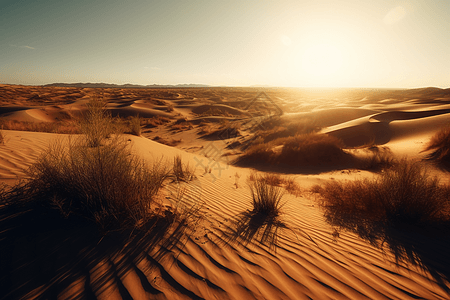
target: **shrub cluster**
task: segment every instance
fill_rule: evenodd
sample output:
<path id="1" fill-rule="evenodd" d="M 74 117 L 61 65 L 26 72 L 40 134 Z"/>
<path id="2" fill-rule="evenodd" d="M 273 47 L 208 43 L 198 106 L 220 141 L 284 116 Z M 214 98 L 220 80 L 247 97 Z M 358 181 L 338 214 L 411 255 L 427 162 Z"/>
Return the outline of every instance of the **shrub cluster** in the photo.
<path id="1" fill-rule="evenodd" d="M 133 227 L 144 224 L 146 219 L 153 215 L 151 207 L 158 192 L 168 174 L 167 169 L 161 164 L 156 164 L 149 166 L 142 160 L 132 155 L 126 143 L 118 139 L 97 147 L 88 147 L 81 143 L 71 142 L 66 148 L 60 144 L 54 144 L 33 166 L 30 170 L 26 188 L 36 199 L 51 200 L 59 209 L 63 215 L 68 216 L 74 214 L 96 222 L 103 230 Z"/>
<path id="2" fill-rule="evenodd" d="M 434 150 L 428 155 L 428 159 L 436 161 L 437 164 L 447 169 L 450 169 L 450 126 L 448 126 L 443 128 L 432 137 L 429 142 L 424 151 Z"/>
<path id="3" fill-rule="evenodd" d="M 268 143 L 264 143 L 253 145 L 247 149 L 245 153 L 238 159 L 238 163 L 259 163 L 264 162 L 274 164 L 282 164 L 304 168 L 320 166 L 330 166 L 340 163 L 349 159 L 350 155 L 343 150 L 344 146 L 340 140 L 334 137 L 325 134 L 311 133 L 299 135 L 292 137 L 280 138 Z"/>
<path id="4" fill-rule="evenodd" d="M 424 166 L 416 162 L 408 161 L 404 159 L 391 168 L 384 171 L 377 178 L 343 182 L 334 181 L 326 183 L 323 187 L 317 189 L 321 196 L 321 204 L 324 209 L 326 219 L 330 224 L 339 228 L 344 228 L 355 232 L 375 243 L 383 237 L 387 228 L 408 229 L 419 229 L 442 226 L 450 220 L 450 187 L 440 185 L 437 178 L 429 176 Z"/>

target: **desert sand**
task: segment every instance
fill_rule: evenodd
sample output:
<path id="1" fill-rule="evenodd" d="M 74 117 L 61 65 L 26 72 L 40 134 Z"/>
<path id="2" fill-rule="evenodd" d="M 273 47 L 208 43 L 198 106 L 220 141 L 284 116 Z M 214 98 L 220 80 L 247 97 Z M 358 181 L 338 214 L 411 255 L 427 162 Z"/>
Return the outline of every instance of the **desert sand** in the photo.
<path id="1" fill-rule="evenodd" d="M 423 150 L 430 137 L 450 122 L 450 90 L 431 88 L 408 90 L 327 90 L 271 89 L 243 88 L 126 89 L 65 88 L 0 85 L 0 120 L 3 125 L 3 142 L 0 146 L 0 181 L 10 185 L 26 177 L 26 170 L 54 140 L 69 140 L 69 134 L 12 130 L 5 127 L 12 122 L 55 123 L 70 120 L 83 113 L 86 103 L 92 96 L 101 94 L 113 116 L 141 116 L 143 125 L 141 137 L 125 133 L 129 143 L 136 154 L 151 162 L 162 157 L 170 161 L 178 154 L 195 170 L 196 179 L 189 184 L 186 199 L 200 204 L 201 218 L 194 233 L 158 261 L 147 255 L 134 255 L 140 259 L 129 260 L 126 272 L 114 272 L 100 284 L 101 275 L 109 270 L 120 270 L 119 265 L 129 253 L 125 251 L 77 263 L 61 254 L 67 247 L 51 246 L 53 261 L 42 253 L 46 243 L 60 244 L 71 243 L 70 236 L 45 234 L 33 240 L 18 236 L 10 247 L 14 254 L 10 259 L 17 265 L 13 274 L 0 274 L 9 278 L 9 286 L 2 286 L 7 297 L 70 299 L 80 297 L 106 299 L 132 298 L 137 299 L 446 299 L 450 298 L 448 242 L 437 239 L 433 241 L 421 266 L 407 261 L 399 261 L 385 246 L 375 247 L 355 234 L 343 231 L 337 239 L 330 225 L 326 223 L 311 187 L 332 180 L 351 180 L 376 176 L 374 172 L 353 168 L 334 168 L 304 171 L 268 165 L 264 163 L 245 168 L 232 163 L 242 150 L 229 146 L 234 143 L 243 144 L 252 133 L 242 127 L 238 136 L 216 137 L 201 129 L 239 120 L 256 120 L 265 115 L 256 113 L 259 101 L 280 108 L 286 120 L 308 119 L 321 128 L 320 132 L 340 138 L 354 152 L 361 151 L 356 148 L 372 143 L 381 147 L 388 147 L 395 156 L 422 159 L 427 155 Z M 293 178 L 301 190 L 300 195 L 284 194 L 283 218 L 292 230 L 279 230 L 278 245 L 273 248 L 253 240 L 246 244 L 232 242 L 226 238 L 236 215 L 251 208 L 251 195 L 245 181 L 253 169 L 283 173 Z M 40 268 L 45 270 L 48 282 L 41 282 L 35 278 L 43 271 L 38 268 L 27 269 L 27 262 L 43 259 Z M 448 183 L 448 172 L 430 166 L 443 183 Z M 166 199 L 170 199 L 174 189 L 165 190 Z M 159 125 L 151 122 L 157 117 L 164 121 Z M 5 216 L 1 216 L 1 224 L 7 224 Z M 67 263 L 57 257 L 66 257 Z"/>

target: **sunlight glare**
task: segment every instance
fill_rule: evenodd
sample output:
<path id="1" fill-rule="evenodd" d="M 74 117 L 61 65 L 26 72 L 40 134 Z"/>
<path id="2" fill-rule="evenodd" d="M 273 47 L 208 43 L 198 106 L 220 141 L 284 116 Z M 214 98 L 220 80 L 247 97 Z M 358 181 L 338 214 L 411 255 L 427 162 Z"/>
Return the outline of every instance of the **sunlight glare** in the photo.
<path id="1" fill-rule="evenodd" d="M 343 54 L 341 50 L 336 46 L 332 44 L 324 43 L 320 43 L 309 46 L 304 52 L 302 58 L 302 70 L 311 76 L 318 77 L 329 77 L 333 75 L 337 75 L 341 68 L 343 64 Z"/>

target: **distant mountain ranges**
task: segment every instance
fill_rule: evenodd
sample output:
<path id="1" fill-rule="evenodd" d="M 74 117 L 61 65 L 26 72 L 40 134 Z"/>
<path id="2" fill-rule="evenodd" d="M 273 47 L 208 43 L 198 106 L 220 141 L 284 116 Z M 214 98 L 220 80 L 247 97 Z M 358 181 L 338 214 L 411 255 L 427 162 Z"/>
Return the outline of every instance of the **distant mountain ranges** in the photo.
<path id="1" fill-rule="evenodd" d="M 150 85 L 144 85 L 126 84 L 120 85 L 116 84 L 102 83 L 54 83 L 50 84 L 42 85 L 44 87 L 66 87 L 89 88 L 179 88 L 202 87 L 210 87 L 212 86 L 201 84 L 188 84 L 166 85 L 160 85 L 156 84 Z"/>

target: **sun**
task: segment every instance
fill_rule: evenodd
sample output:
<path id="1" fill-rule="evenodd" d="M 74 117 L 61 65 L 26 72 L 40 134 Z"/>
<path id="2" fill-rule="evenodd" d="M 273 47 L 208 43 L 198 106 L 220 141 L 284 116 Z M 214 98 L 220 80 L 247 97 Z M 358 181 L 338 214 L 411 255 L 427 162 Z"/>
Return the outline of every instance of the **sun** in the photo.
<path id="1" fill-rule="evenodd" d="M 306 73 L 305 75 L 322 78 L 324 80 L 333 76 L 338 76 L 343 66 L 344 56 L 341 49 L 337 46 L 330 43 L 323 42 L 311 45 L 307 46 L 302 54 L 301 65 L 302 71 Z"/>

